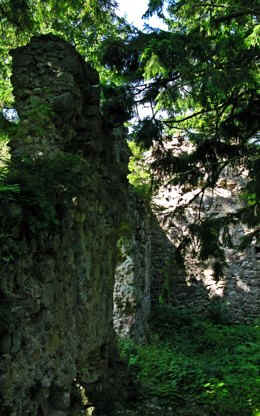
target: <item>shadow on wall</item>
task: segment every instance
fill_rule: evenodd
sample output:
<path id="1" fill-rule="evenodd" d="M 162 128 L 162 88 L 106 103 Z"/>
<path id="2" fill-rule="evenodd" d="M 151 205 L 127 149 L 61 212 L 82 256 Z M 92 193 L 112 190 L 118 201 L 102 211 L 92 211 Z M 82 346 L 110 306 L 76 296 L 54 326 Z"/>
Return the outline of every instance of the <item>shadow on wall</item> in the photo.
<path id="1" fill-rule="evenodd" d="M 212 257 L 203 261 L 199 259 L 199 250 L 187 250 L 185 254 L 181 254 L 172 240 L 171 235 L 172 230 L 162 216 L 158 218 L 155 214 L 152 219 L 151 244 L 151 253 L 152 263 L 151 268 L 152 278 L 151 289 L 152 305 L 169 304 L 173 306 L 186 308 L 190 307 L 201 315 L 219 323 L 236 322 L 249 322 L 258 317 L 260 312 L 260 282 L 258 277 L 260 273 L 260 248 L 256 245 L 240 251 L 236 248 L 224 248 L 224 252 L 226 265 L 223 269 L 223 273 L 217 274 L 216 269 L 216 259 Z M 232 238 L 237 238 L 242 232 L 242 225 L 240 224 L 232 230 Z"/>

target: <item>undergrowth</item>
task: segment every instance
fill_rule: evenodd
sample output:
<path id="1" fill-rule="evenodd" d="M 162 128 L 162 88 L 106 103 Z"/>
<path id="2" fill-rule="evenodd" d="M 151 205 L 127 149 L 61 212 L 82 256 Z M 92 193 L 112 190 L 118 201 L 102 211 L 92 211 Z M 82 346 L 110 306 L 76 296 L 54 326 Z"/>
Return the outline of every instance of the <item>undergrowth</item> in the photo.
<path id="1" fill-rule="evenodd" d="M 181 311 L 164 307 L 157 310 L 152 319 L 153 333 L 150 343 L 145 345 L 136 345 L 130 340 L 120 340 L 121 355 L 128 360 L 129 366 L 135 369 L 143 397 L 148 400 L 157 397 L 162 406 L 173 406 L 176 415 L 239 416 L 260 416 L 260 335 L 259 324 L 249 325 L 231 325 L 219 324 L 193 317 L 189 311 Z"/>

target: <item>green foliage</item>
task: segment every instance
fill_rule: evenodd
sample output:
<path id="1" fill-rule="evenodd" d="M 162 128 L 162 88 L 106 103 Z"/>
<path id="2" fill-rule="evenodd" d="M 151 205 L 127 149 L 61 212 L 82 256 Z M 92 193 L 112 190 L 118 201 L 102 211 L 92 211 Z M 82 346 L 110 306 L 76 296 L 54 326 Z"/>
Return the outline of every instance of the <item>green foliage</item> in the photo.
<path id="1" fill-rule="evenodd" d="M 145 166 L 144 159 L 145 159 L 144 154 L 144 149 L 133 141 L 128 141 L 128 145 L 131 151 L 132 155 L 130 156 L 129 163 L 128 167 L 130 172 L 128 176 L 129 183 L 131 184 L 138 195 L 145 199 L 150 199 L 151 195 L 152 187 L 152 181 L 151 174 L 149 171 L 148 167 Z"/>
<path id="2" fill-rule="evenodd" d="M 18 184 L 13 184 L 11 185 L 7 183 L 8 172 L 9 172 L 8 168 L 5 166 L 0 166 L 0 196 L 2 192 L 3 193 L 7 194 L 12 195 L 12 193 L 16 193 L 19 192 L 20 188 Z"/>
<path id="3" fill-rule="evenodd" d="M 168 30 L 148 29 L 146 33 L 141 33 L 130 28 L 128 32 L 114 42 L 109 38 L 106 51 L 103 55 L 103 63 L 130 85 L 137 103 L 152 105 L 152 116 L 139 121 L 132 134 L 136 142 L 147 148 L 156 141 L 160 144 L 153 167 L 157 175 L 172 180 L 172 184 L 182 184 L 196 187 L 202 183 L 203 189 L 214 188 L 222 172 L 227 166 L 239 168 L 249 172 L 249 182 L 244 191 L 245 208 L 237 216 L 250 226 L 259 226 L 260 211 L 259 184 L 259 162 L 260 158 L 259 135 L 260 104 L 259 99 L 259 69 L 258 65 L 259 47 L 258 37 L 259 27 L 258 21 L 259 7 L 256 0 L 251 0 L 247 3 L 235 0 L 208 2 L 201 0 L 176 1 L 164 0 L 150 0 L 146 18 L 156 13 L 168 26 Z M 183 152 L 177 156 L 164 145 L 163 138 L 177 133 L 194 143 L 194 151 L 189 154 Z M 207 224 L 211 250 L 220 252 L 217 239 L 216 227 Z M 208 247 L 204 244 L 202 248 L 202 258 L 207 256 Z M 109 45 L 113 45 L 113 54 L 109 55 Z M 202 224 L 202 228 L 200 235 L 206 230 L 206 224 Z M 227 219 L 234 221 L 230 215 Z"/>
<path id="4" fill-rule="evenodd" d="M 162 405 L 171 404 L 175 409 L 177 415 L 186 415 L 191 407 L 200 414 L 199 410 L 203 409 L 203 414 L 208 415 L 227 416 L 251 416 L 255 414 L 260 405 L 260 375 L 259 371 L 260 355 L 260 333 L 258 324 L 249 326 L 243 325 L 217 325 L 208 320 L 203 321 L 187 310 L 180 310 L 168 307 L 160 307 L 153 316 L 153 337 L 150 345 L 136 345 L 130 340 L 120 340 L 121 352 L 123 357 L 127 359 L 130 367 L 134 367 L 137 371 L 138 378 L 143 389 L 143 395 L 147 398 L 158 397 Z"/>
<path id="5" fill-rule="evenodd" d="M 7 197 L 11 198 L 13 193 L 15 193 L 19 192 L 19 187 L 16 183 L 11 185 L 7 183 L 7 178 L 9 170 L 8 167 L 8 157 L 9 157 L 7 145 L 8 141 L 8 134 L 3 131 L 5 130 L 2 130 L 3 126 L 6 127 L 6 125 L 10 124 L 0 115 L 0 196 L 4 194 L 6 199 Z"/>
<path id="6" fill-rule="evenodd" d="M 195 373 L 198 377 L 198 372 L 193 366 L 193 362 L 189 358 L 179 354 L 175 356 L 170 345 L 164 344 L 159 345 L 154 344 L 145 346 L 133 346 L 131 349 L 131 343 L 126 349 L 125 345 L 122 350 L 124 357 L 128 357 L 129 365 L 139 368 L 138 375 L 139 380 L 142 384 L 144 389 L 144 394 L 152 397 L 155 396 L 175 402 L 182 399 L 185 389 L 183 383 L 187 382 L 190 377 L 190 383 L 195 375 Z M 194 393 L 196 390 L 196 386 L 194 382 L 193 385 Z M 197 379 L 199 384 L 201 380 Z"/>
<path id="7" fill-rule="evenodd" d="M 147 55 L 145 75 L 151 65 L 151 56 L 156 53 L 164 70 L 159 72 L 160 82 L 157 89 L 158 93 L 155 100 L 159 109 L 168 111 L 169 117 L 164 121 L 171 131 L 175 127 L 181 130 L 195 144 L 195 151 L 187 157 L 165 159 L 165 164 L 159 165 L 163 171 L 166 165 L 169 171 L 181 182 L 196 183 L 207 173 L 207 186 L 214 186 L 224 165 L 241 164 L 248 168 L 252 163 L 255 167 L 249 171 L 254 182 L 259 162 L 259 145 L 252 145 L 251 139 L 256 144 L 254 139 L 259 131 L 259 86 L 257 60 L 259 50 L 256 39 L 256 34 L 259 30 L 256 17 L 258 9 L 257 2 L 253 0 L 246 5 L 241 1 L 228 0 L 225 5 L 220 0 L 213 3 L 189 0 L 185 2 L 178 0 L 174 2 L 165 0 L 158 2 L 150 1 L 148 15 L 157 12 L 163 18 L 162 7 L 168 7 L 167 21 L 169 30 L 159 35 L 155 33 L 149 44 L 145 46 L 144 55 Z M 257 200 L 251 190 L 249 200 L 251 204 Z M 171 51 L 171 57 L 165 58 L 165 50 Z M 167 88 L 161 88 L 163 78 L 167 84 Z M 175 95 L 169 96 L 171 90 L 175 90 Z M 155 61 L 154 70 L 159 66 Z M 149 78 L 155 78 L 153 72 Z"/>

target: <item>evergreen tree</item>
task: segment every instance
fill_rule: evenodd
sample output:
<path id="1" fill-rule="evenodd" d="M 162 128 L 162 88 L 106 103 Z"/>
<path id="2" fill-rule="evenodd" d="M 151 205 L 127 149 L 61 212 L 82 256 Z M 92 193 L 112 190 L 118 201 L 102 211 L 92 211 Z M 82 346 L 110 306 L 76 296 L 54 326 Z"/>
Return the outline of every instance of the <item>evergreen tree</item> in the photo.
<path id="1" fill-rule="evenodd" d="M 150 0 L 148 9 L 144 17 L 156 14 L 167 24 L 168 30 L 153 29 L 147 26 L 145 33 L 132 30 L 126 38 L 108 39 L 104 45 L 103 62 L 130 84 L 137 103 L 150 103 L 152 107 L 151 116 L 144 119 L 136 126 L 133 136 L 147 147 L 157 142 L 154 166 L 157 176 L 168 177 L 173 184 L 188 184 L 195 187 L 199 184 L 204 189 L 214 187 L 224 168 L 236 166 L 249 171 L 249 184 L 242 194 L 246 206 L 236 215 L 251 226 L 259 226 L 260 200 L 260 160 L 259 123 L 260 109 L 259 86 L 259 15 L 260 9 L 257 0 L 224 0 L 209 1 L 199 0 Z M 194 150 L 191 154 L 183 153 L 177 156 L 164 146 L 165 140 L 174 136 L 182 140 L 189 140 L 194 146 Z M 111 60 L 107 52 L 111 47 L 114 52 L 113 57 L 119 58 Z M 224 218 L 223 222 L 233 221 L 234 217 Z M 252 237 L 259 232 L 259 227 Z"/>

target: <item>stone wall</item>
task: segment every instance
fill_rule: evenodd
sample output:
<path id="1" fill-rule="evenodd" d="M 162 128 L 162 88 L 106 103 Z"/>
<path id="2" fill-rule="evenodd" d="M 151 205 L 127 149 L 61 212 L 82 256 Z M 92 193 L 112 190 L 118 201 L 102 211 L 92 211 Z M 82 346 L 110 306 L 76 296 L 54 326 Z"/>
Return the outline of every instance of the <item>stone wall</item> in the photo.
<path id="1" fill-rule="evenodd" d="M 227 266 L 223 276 L 216 276 L 214 269 L 215 258 L 202 262 L 198 256 L 198 243 L 195 239 L 183 256 L 179 256 L 178 245 L 188 233 L 189 222 L 197 215 L 198 206 L 196 202 L 185 210 L 186 216 L 170 215 L 177 205 L 185 204 L 193 195 L 191 191 L 170 187 L 162 187 L 153 202 L 153 215 L 144 203 L 129 193 L 127 181 L 128 150 L 124 143 L 124 129 L 119 126 L 115 129 L 100 111 L 98 74 L 84 61 L 71 45 L 52 35 L 34 37 L 29 45 L 13 51 L 13 88 L 20 122 L 9 129 L 11 155 L 9 183 L 20 185 L 20 193 L 8 193 L 0 202 L 0 244 L 1 266 L 0 295 L 0 413 L 4 416 L 78 416 L 82 410 L 80 393 L 84 387 L 97 410 L 108 409 L 111 405 L 127 396 L 127 376 L 117 355 L 114 327 L 122 335 L 129 335 L 139 342 L 146 341 L 152 292 L 155 303 L 161 298 L 178 306 L 197 305 L 199 311 L 207 311 L 210 298 L 219 297 L 233 321 L 252 319 L 259 314 L 259 273 L 260 259 L 258 242 L 254 241 L 251 247 L 243 251 L 224 246 Z M 206 194 L 203 204 L 203 215 L 210 215 L 214 212 L 222 215 L 238 208 L 237 194 L 245 179 L 239 174 L 226 172 L 213 194 Z M 230 230 L 234 243 L 238 242 L 240 235 L 250 232 L 241 224 L 236 224 Z"/>
<path id="2" fill-rule="evenodd" d="M 127 220 L 125 233 L 118 242 L 118 249 L 120 254 L 118 264 L 116 268 L 114 294 L 114 327 L 116 331 L 121 337 L 125 337 L 129 336 L 137 342 L 140 343 L 145 341 L 149 332 L 148 321 L 151 305 L 150 287 L 151 285 L 151 228 L 151 215 L 150 210 L 146 203 L 138 198 L 131 191 L 129 194 L 129 211 Z"/>
<path id="3" fill-rule="evenodd" d="M 226 169 L 219 180 L 215 189 L 205 191 L 203 199 L 197 198 L 192 203 L 188 204 L 201 189 L 194 190 L 176 186 L 162 185 L 153 200 L 153 211 L 158 223 L 152 232 L 152 250 L 159 253 L 169 252 L 168 263 L 172 263 L 171 269 L 166 280 L 162 271 L 167 261 L 164 254 L 159 261 L 153 253 L 152 257 L 153 261 L 152 266 L 153 274 L 152 293 L 155 300 L 165 291 L 165 283 L 168 279 L 167 288 L 169 301 L 179 307 L 192 307 L 205 314 L 216 308 L 229 320 L 236 322 L 247 322 L 259 316 L 260 310 L 260 265 L 259 242 L 254 238 L 250 246 L 242 250 L 238 248 L 242 237 L 253 231 L 243 224 L 239 222 L 230 225 L 228 230 L 233 247 L 226 243 L 222 233 L 220 233 L 220 242 L 224 251 L 223 264 L 226 263 L 223 274 L 216 273 L 217 257 L 211 257 L 207 260 L 201 260 L 199 255 L 200 249 L 199 240 L 191 235 L 189 228 L 191 223 L 214 216 L 223 217 L 237 211 L 242 205 L 239 195 L 247 180 L 246 172 L 233 169 Z M 180 145 L 177 139 L 167 145 L 172 148 L 173 152 L 189 151 L 190 146 L 184 142 Z M 176 250 L 182 243 L 185 250 Z M 183 206 L 182 212 L 178 209 Z"/>
<path id="4" fill-rule="evenodd" d="M 248 322 L 259 316 L 260 308 L 260 293 L 259 278 L 260 256 L 256 238 L 251 246 L 243 250 L 238 248 L 242 236 L 252 231 L 240 222 L 236 222 L 228 227 L 229 234 L 233 244 L 232 248 L 224 241 L 222 229 L 219 241 L 225 256 L 221 261 L 226 263 L 222 274 L 217 275 L 216 264 L 221 260 L 216 256 L 203 261 L 200 257 L 200 241 L 192 235 L 189 228 L 191 224 L 212 216 L 221 217 L 237 212 L 241 205 L 239 194 L 247 179 L 246 173 L 233 169 L 224 171 L 214 191 L 206 190 L 203 199 L 199 198 L 188 204 L 202 189 L 188 189 L 184 187 L 162 185 L 153 199 L 149 209 L 145 204 L 136 206 L 132 200 L 128 225 L 132 224 L 132 231 L 119 240 L 120 260 L 116 270 L 114 300 L 114 327 L 120 336 L 129 336 L 140 343 L 146 339 L 150 309 L 160 303 L 167 303 L 179 308 L 190 308 L 201 316 L 207 316 L 223 322 Z M 171 141 L 168 145 L 172 147 L 174 152 L 190 151 L 190 144 Z"/>
<path id="5" fill-rule="evenodd" d="M 78 416 L 81 411 L 78 386 L 87 387 L 87 393 L 97 408 L 107 407 L 124 397 L 124 382 L 119 378 L 120 368 L 115 346 L 112 316 L 114 275 L 117 258 L 117 242 L 126 200 L 127 151 L 112 128 L 108 128 L 99 110 L 99 75 L 80 57 L 72 46 L 52 35 L 33 38 L 29 45 L 13 51 L 13 82 L 16 107 L 21 121 L 12 127 L 10 136 L 11 160 L 9 182 L 20 184 L 20 191 L 17 195 L 7 194 L 0 204 L 0 243 L 1 265 L 0 298 L 0 380 L 1 385 L 0 416 Z M 120 399 L 116 390 L 120 384 Z"/>

